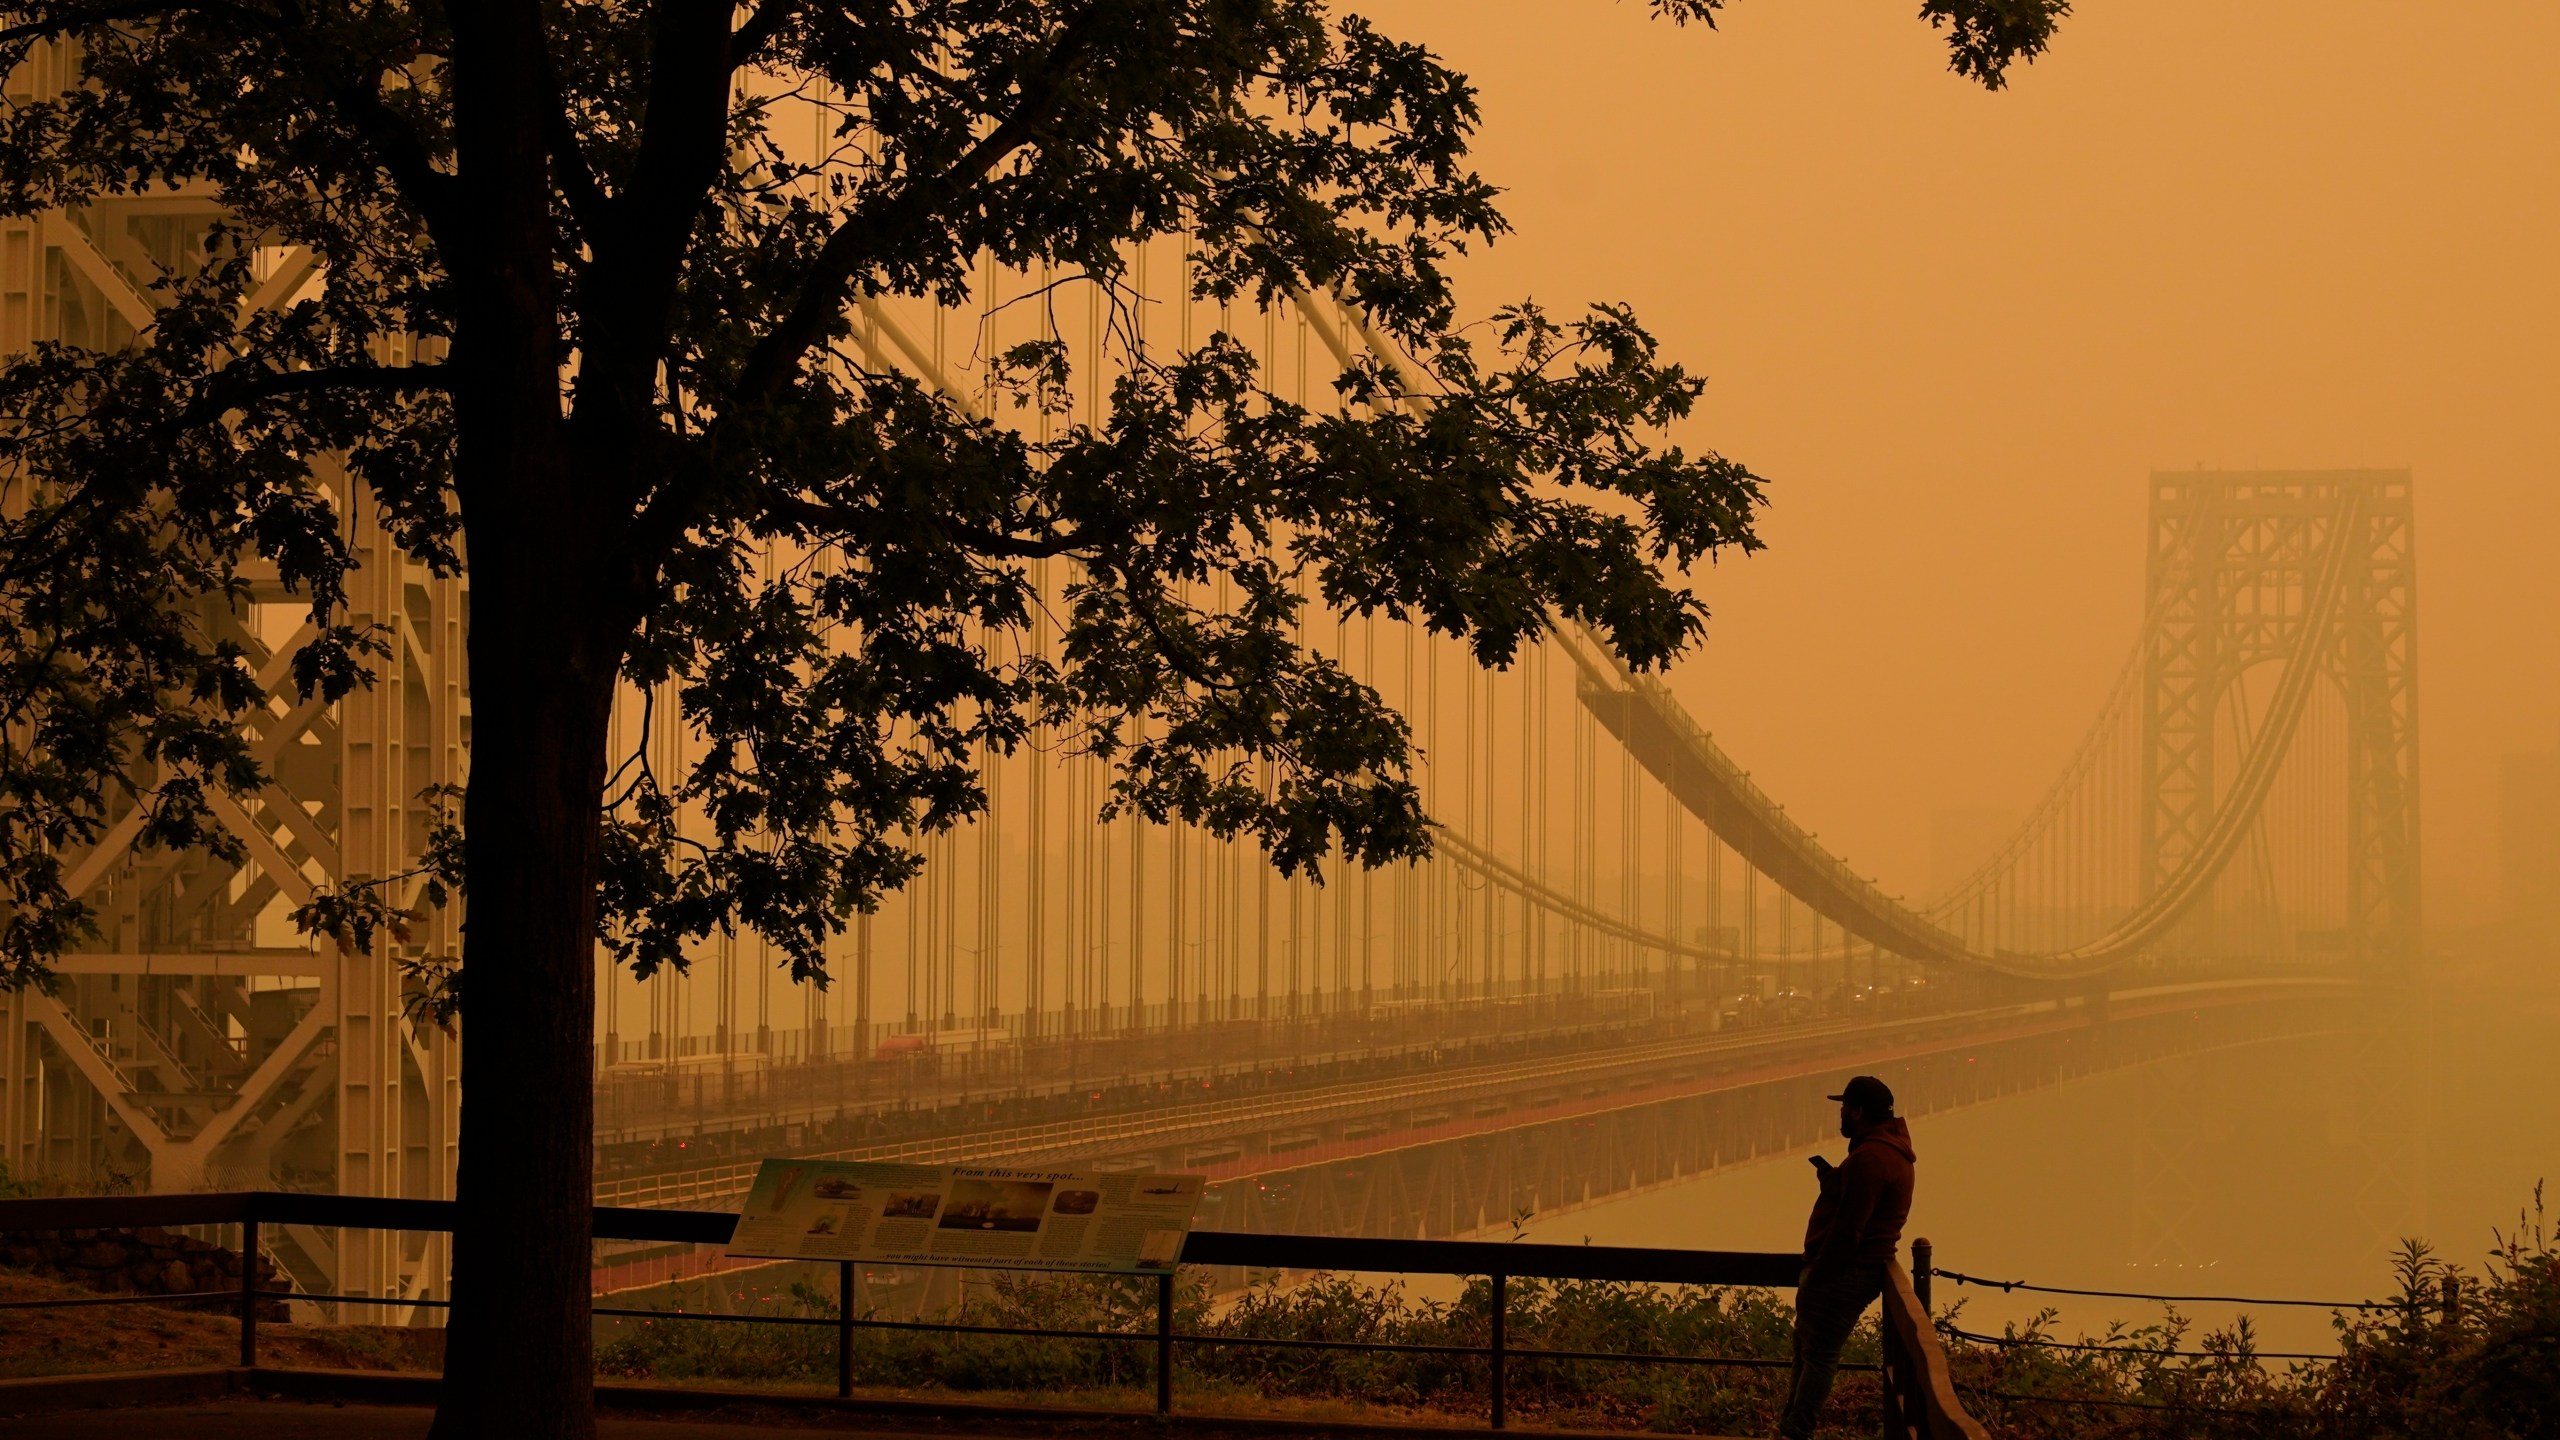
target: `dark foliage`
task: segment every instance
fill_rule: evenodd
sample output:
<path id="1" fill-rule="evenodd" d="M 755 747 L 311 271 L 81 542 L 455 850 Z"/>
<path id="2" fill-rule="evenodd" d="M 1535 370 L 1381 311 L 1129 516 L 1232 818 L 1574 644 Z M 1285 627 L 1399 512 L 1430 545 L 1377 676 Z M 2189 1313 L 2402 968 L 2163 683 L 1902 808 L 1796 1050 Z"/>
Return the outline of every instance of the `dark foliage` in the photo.
<path id="1" fill-rule="evenodd" d="M 1956 1381 L 1969 1409 L 2011 1440 L 2534 1440 L 2555 1434 L 2554 1396 L 2560 1396 L 2560 1265 L 2538 1201 L 2474 1273 L 2448 1264 L 2414 1241 L 2397 1258 L 2401 1305 L 2339 1318 L 2336 1362 L 2277 1362 L 2261 1358 L 2249 1324 L 2203 1333 L 2173 1310 L 2157 1322 L 2067 1337 L 2085 1350 L 1948 1341 Z M 970 1324 L 1129 1333 L 1133 1344 L 865 1331 L 856 1343 L 856 1382 L 868 1386 L 1095 1395 L 1122 1389 L 1132 1405 L 1151 1384 L 1152 1288 L 1114 1279 L 1015 1276 L 985 1285 L 951 1318 Z M 1513 1347 L 1784 1360 L 1793 1318 L 1782 1297 L 1765 1291 L 1511 1282 L 1506 1336 Z M 1384 1407 L 1435 1420 L 1480 1418 L 1488 1399 L 1481 1360 L 1420 1353 L 1234 1347 L 1183 1346 L 1180 1379 L 1195 1404 L 1239 1409 L 1271 1401 Z M 1514 1359 L 1506 1388 L 1515 1413 L 1535 1423 L 1722 1434 L 1767 1434 L 1785 1393 L 1785 1370 Z M 1490 1288 L 1476 1280 L 1451 1304 L 1415 1301 L 1399 1286 L 1323 1276 L 1218 1300 L 1186 1290 L 1177 1315 L 1181 1331 L 1226 1337 L 1468 1347 L 1487 1343 Z M 623 1322 L 598 1357 L 603 1374 L 683 1382 L 833 1385 L 835 1339 L 829 1330 L 671 1321 Z M 1872 1377 L 1846 1374 L 1825 1419 L 1832 1434 L 1873 1435 L 1878 1394 Z M 795 1288 L 765 1302 L 775 1315 L 835 1316 L 830 1298 Z M 1848 1361 L 1874 1363 L 1879 1345 L 1872 1312 L 1848 1346 Z M 2004 1329 L 2002 1340 L 2062 1340 L 2047 1319 Z M 2446 1276 L 2462 1281 L 2462 1304 L 2448 1317 L 2442 1305 Z"/>
<path id="2" fill-rule="evenodd" d="M 342 623 L 348 495 L 360 486 L 413 555 L 458 568 L 475 482 L 453 459 L 510 336 L 473 335 L 475 292 L 503 282 L 497 217 L 473 210 L 473 135 L 449 69 L 479 45 L 533 44 L 555 90 L 489 122 L 540 126 L 550 269 L 540 351 L 559 374 L 586 538 L 606 559 L 633 684 L 665 685 L 710 744 L 688 774 L 655 775 L 635 758 L 607 797 L 606 938 L 643 974 L 716 929 L 758 928 L 815 977 L 827 935 L 915 871 L 917 838 L 979 808 L 976 756 L 1053 723 L 1121 764 L 1114 804 L 1256 838 L 1287 868 L 1336 849 L 1369 864 L 1427 850 L 1403 725 L 1374 694 L 1293 639 L 1305 584 L 1331 608 L 1417 618 L 1499 664 L 1553 623 L 1590 622 L 1638 665 L 1658 664 L 1698 634 L 1704 607 L 1655 570 L 1750 544 L 1757 483 L 1740 466 L 1649 439 L 1688 412 L 1699 386 L 1615 307 L 1560 320 L 1521 306 L 1484 329 L 1457 325 L 1444 261 L 1504 230 L 1491 186 L 1465 167 L 1474 92 L 1427 53 L 1312 0 L 944 0 L 758 8 L 734 28 L 726 6 L 552 4 L 523 35 L 457 33 L 436 6 L 33 4 L 15 10 L 0 64 L 47 43 L 75 57 L 87 83 L 0 109 L 0 210 L 61 212 L 170 184 L 210 185 L 231 216 L 147 278 L 160 318 L 121 351 L 48 345 L 0 370 L 8 519 L 1 523 L 0 977 L 32 981 L 90 919 L 59 863 L 138 802 L 145 844 L 240 852 L 209 796 L 254 791 L 262 769 L 237 721 L 257 702 L 248 658 L 203 618 L 237 602 L 244 565 L 269 565 L 312 606 L 292 667 L 305 694 L 341 695 L 385 642 Z M 1232 337 L 1132 357 L 1103 422 L 1036 443 L 851 359 L 850 301 L 869 294 L 967 296 L 981 254 L 1118 289 L 1129 242 L 1182 229 L 1195 237 L 1199 291 L 1224 298 L 1338 291 L 1421 361 L 1428 411 L 1388 404 L 1407 379 L 1386 365 L 1343 374 L 1340 406 L 1281 404 Z M 2039 50 L 2061 5 L 1930 1 L 1962 71 L 1988 81 Z M 1009 653 L 1031 600 L 1026 561 L 1073 559 L 1068 645 L 1054 663 Z M 313 928 L 367 942 L 417 897 L 376 877 L 379 890 L 305 915 Z M 309 246 L 327 286 L 284 309 L 243 307 L 280 246 Z M 818 108 L 830 153 L 793 153 L 773 127 Z M 1076 384 L 1059 352 L 1011 357 L 1049 391 Z M 677 841 L 680 807 L 712 817 L 707 846 Z M 1654 0 L 1664 16 L 1712 21 L 1714 0 Z M 768 575 L 762 556 L 842 555 Z M 1218 576 L 1236 600 L 1213 612 L 1195 595 Z"/>

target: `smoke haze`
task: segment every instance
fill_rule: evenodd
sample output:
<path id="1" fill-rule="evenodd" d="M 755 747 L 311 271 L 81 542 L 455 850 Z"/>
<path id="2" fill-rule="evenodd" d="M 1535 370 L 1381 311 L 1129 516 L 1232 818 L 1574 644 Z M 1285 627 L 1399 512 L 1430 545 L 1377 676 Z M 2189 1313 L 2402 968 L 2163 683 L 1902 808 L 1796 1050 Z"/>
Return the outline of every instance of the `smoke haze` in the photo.
<path id="1" fill-rule="evenodd" d="M 1700 577 L 1716 616 L 1709 645 L 1674 678 L 1685 702 L 1825 842 L 1915 900 L 1938 878 L 1945 816 L 2022 815 L 2060 767 L 2134 639 L 2141 606 L 2145 480 L 2152 469 L 2411 467 L 2418 505 L 2426 874 L 2432 922 L 2486 918 L 2496 901 L 2498 758 L 2560 739 L 2560 570 L 2551 565 L 2560 380 L 2560 87 L 2560 8 L 2514 1 L 2437 7 L 2190 0 L 2079 8 L 2050 54 L 1990 94 L 1943 70 L 1942 44 L 1901 5 L 1741 0 L 1714 33 L 1651 23 L 1640 6 L 1529 0 L 1384 0 L 1364 8 L 1393 34 L 1432 45 L 1481 87 L 1486 122 L 1478 154 L 1520 233 L 1465 265 L 1473 301 L 1625 299 L 1712 386 L 1690 438 L 1741 458 L 1774 479 L 1768 553 Z"/>

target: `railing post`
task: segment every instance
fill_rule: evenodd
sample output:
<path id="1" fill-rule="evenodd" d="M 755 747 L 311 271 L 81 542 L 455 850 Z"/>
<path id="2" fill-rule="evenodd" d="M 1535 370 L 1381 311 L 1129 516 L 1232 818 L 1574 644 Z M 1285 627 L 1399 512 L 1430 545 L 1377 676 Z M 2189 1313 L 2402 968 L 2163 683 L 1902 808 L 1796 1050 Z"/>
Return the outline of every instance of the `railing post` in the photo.
<path id="1" fill-rule="evenodd" d="M 1914 1239 L 1911 1248 L 1913 1261 L 1911 1275 L 1915 1296 L 1924 1315 L 1933 1315 L 1931 1303 L 1931 1279 L 1933 1271 L 1933 1245 L 1926 1237 Z"/>
<path id="2" fill-rule="evenodd" d="M 1172 1409 L 1173 1323 L 1174 1317 L 1175 1274 L 1169 1269 L 1159 1276 L 1157 1318 L 1156 1371 L 1156 1413 L 1160 1416 L 1170 1416 Z"/>
<path id="3" fill-rule="evenodd" d="M 837 1393 L 840 1398 L 849 1398 L 852 1394 L 854 1318 L 856 1291 L 854 1262 L 842 1259 L 839 1263 L 838 1291 L 839 1313 L 837 1331 Z"/>
<path id="4" fill-rule="evenodd" d="M 1506 1337 L 1507 1279 L 1502 1274 L 1490 1275 L 1489 1356 L 1490 1425 L 1492 1429 L 1501 1430 L 1507 1426 L 1506 1387 Z"/>
<path id="5" fill-rule="evenodd" d="M 244 1214 L 242 1228 L 239 1308 L 239 1363 L 244 1370 L 257 1365 L 257 1292 L 256 1288 L 257 1260 L 260 1243 L 259 1222 L 253 1214 Z"/>

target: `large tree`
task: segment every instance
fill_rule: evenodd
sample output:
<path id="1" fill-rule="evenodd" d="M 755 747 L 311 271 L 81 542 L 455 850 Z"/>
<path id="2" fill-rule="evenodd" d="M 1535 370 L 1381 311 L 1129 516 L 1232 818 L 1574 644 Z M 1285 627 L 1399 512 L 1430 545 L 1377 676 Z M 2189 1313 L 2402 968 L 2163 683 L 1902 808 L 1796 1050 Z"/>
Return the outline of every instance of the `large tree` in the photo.
<path id="1" fill-rule="evenodd" d="M 52 45 L 77 79 L 0 112 L 0 211 L 32 214 L 182 183 L 210 187 L 229 217 L 156 283 L 158 319 L 112 354 L 43 344 L 0 371 L 0 982 L 34 984 L 90 921 L 60 865 L 125 804 L 147 806 L 146 844 L 231 850 L 210 806 L 262 780 L 240 722 L 258 687 L 204 618 L 257 562 L 308 596 L 313 626 L 294 663 L 305 692 L 332 698 L 361 683 L 380 638 L 346 622 L 350 546 L 317 464 L 353 478 L 410 554 L 471 577 L 474 746 L 458 844 L 428 874 L 332 895 L 305 918 L 356 936 L 444 884 L 467 884 L 469 923 L 459 970 L 413 977 L 422 1001 L 466 1004 L 460 1224 L 440 1436 L 588 1435 L 592 973 L 598 944 L 643 972 L 726 928 L 770 936 L 799 978 L 822 980 L 827 939 L 916 872 L 919 840 L 983 805 L 976 759 L 1050 723 L 1115 765 L 1114 803 L 1257 839 L 1284 868 L 1336 852 L 1371 865 L 1428 851 L 1403 723 L 1376 694 L 1295 639 L 1304 606 L 1415 619 L 1499 665 L 1552 624 L 1588 624 L 1640 668 L 1682 650 L 1706 613 L 1679 577 L 1693 560 L 1752 541 L 1758 482 L 1741 466 L 1667 441 L 1700 387 L 1617 307 L 1551 318 L 1526 306 L 1462 325 L 1445 264 L 1504 230 L 1493 189 L 1467 167 L 1474 92 L 1428 52 L 1314 0 L 71 0 L 15 5 L 0 33 L 0 66 Z M 1347 365 L 1327 404 L 1290 404 L 1233 338 L 1120 353 L 1097 423 L 1025 427 L 976 418 L 849 346 L 864 297 L 970 298 L 978 264 L 1047 268 L 1119 295 L 1131 245 L 1182 231 L 1203 297 L 1339 296 L 1413 363 Z M 1988 85 L 2045 45 L 2063 0 L 1924 0 L 1961 72 Z M 624 683 L 675 695 L 704 746 L 687 774 L 633 776 L 608 746 L 608 712 Z M 326 285 L 284 309 L 246 307 L 262 248 L 310 246 Z M 1007 643 L 1032 610 L 1031 564 L 1072 561 L 1055 659 Z M 1003 358 L 1032 401 L 1106 377 L 1038 344 Z M 1660 17 L 1712 22 L 1720 0 L 1649 0 Z M 823 553 L 830 563 L 769 568 L 758 557 Z"/>

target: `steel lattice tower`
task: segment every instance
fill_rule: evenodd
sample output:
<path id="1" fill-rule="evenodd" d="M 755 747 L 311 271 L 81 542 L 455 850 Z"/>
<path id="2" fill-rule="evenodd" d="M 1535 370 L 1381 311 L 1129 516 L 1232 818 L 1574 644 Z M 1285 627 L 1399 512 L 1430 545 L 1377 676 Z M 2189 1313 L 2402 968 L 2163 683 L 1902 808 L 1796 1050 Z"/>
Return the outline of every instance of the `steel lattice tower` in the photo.
<path id="1" fill-rule="evenodd" d="M 2142 854 L 2145 892 L 2164 884 L 2201 845 L 2222 800 L 2216 721 L 2249 671 L 2307 658 L 2336 686 L 2347 714 L 2347 946 L 2353 958 L 2393 969 L 2415 962 L 2420 945 L 2415 589 L 2410 476 L 2404 469 L 2318 472 L 2158 472 L 2150 501 L 2149 606 L 2143 669 Z M 2319 608 L 2320 579 L 2336 564 L 2335 602 Z"/>
<path id="2" fill-rule="evenodd" d="M 374 682 L 333 705 L 298 697 L 289 671 L 309 597 L 285 591 L 269 566 L 246 566 L 247 604 L 206 610 L 204 628 L 251 655 L 267 700 L 245 718 L 271 782 L 245 801 L 216 795 L 218 812 L 251 857 L 237 870 L 199 852 L 136 852 L 141 816 L 128 807 L 87 854 L 66 857 L 70 888 L 96 907 L 100 936 L 87 950 L 61 957 L 58 993 L 0 991 L 0 1157 L 22 1171 L 117 1174 L 156 1191 L 255 1186 L 422 1198 L 450 1197 L 460 1086 L 457 1038 L 406 1018 L 390 938 L 359 954 L 311 944 L 285 917 L 317 887 L 410 871 L 429 824 L 419 791 L 466 778 L 470 720 L 463 654 L 468 582 L 434 575 L 391 543 L 364 488 L 323 467 L 361 566 L 351 577 L 347 623 L 376 627 L 393 649 L 373 666 Z M 111 351 L 154 323 L 153 276 L 189 265 L 219 213 L 208 188 L 188 187 L 111 198 L 78 210 L 0 222 L 0 354 L 51 339 Z M 270 1247 L 309 1288 L 422 1299 L 444 1293 L 444 1239 L 286 1226 L 269 1233 Z M 262 248 L 254 306 L 286 306 L 325 281 L 306 249 Z M 62 85 L 60 51 L 45 47 L 9 81 L 18 94 Z M 459 915 L 439 912 L 411 932 L 413 950 L 451 952 Z"/>

